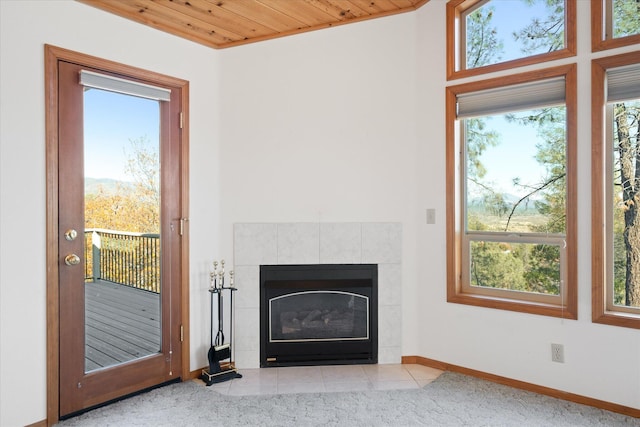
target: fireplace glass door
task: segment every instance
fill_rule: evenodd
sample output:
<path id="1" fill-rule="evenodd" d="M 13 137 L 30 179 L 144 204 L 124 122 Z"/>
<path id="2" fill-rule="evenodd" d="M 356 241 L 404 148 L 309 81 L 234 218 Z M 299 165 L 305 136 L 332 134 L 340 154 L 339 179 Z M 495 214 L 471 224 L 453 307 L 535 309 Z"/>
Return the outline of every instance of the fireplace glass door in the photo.
<path id="1" fill-rule="evenodd" d="M 320 264 L 316 265 L 260 265 L 260 367 L 333 364 L 377 363 L 377 305 L 377 264 Z"/>
<path id="2" fill-rule="evenodd" d="M 336 291 L 307 291 L 288 294 L 272 298 L 269 302 L 269 338 L 271 342 L 329 341 L 336 340 L 365 340 L 369 338 L 369 297 L 353 293 Z"/>

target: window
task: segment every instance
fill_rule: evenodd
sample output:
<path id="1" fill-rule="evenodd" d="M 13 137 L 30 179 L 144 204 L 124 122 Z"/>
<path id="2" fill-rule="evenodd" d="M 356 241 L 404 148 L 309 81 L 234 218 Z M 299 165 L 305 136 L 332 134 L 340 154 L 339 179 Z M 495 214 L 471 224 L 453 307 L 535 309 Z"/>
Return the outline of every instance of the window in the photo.
<path id="1" fill-rule="evenodd" d="M 593 113 L 592 136 L 592 198 L 593 202 L 592 227 L 593 250 L 592 255 L 592 316 L 594 322 L 640 329 L 640 51 L 598 59 L 592 61 L 592 105 Z"/>
<path id="2" fill-rule="evenodd" d="M 474 0 L 450 0 L 447 4 L 447 79 L 459 78 L 557 59 L 575 55 L 575 17 L 576 0 L 536 0 L 526 1 Z"/>
<path id="3" fill-rule="evenodd" d="M 577 318 L 576 266 L 576 194 L 575 189 L 576 141 L 576 65 L 570 65 L 447 87 L 447 263 L 448 301 L 567 318 Z"/>
<path id="4" fill-rule="evenodd" d="M 623 46 L 640 43 L 640 0 L 592 0 L 592 51 L 598 51 Z"/>

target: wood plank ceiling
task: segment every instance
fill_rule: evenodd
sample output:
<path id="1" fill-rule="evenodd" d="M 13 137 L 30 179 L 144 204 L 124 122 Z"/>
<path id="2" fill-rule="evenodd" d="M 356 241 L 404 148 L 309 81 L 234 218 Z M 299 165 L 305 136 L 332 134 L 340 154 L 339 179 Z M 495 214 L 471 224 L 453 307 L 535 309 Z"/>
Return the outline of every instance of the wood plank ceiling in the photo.
<path id="1" fill-rule="evenodd" d="M 186 39 L 214 48 L 225 48 L 284 36 L 416 10 L 429 0 L 78 0 L 78 1 Z"/>

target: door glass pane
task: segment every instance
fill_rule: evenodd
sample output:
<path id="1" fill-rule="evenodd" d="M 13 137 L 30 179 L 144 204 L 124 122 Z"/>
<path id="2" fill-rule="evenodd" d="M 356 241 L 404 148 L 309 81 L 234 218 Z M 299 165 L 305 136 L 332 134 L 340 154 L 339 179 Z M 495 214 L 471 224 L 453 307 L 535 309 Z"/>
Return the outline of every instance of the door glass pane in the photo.
<path id="1" fill-rule="evenodd" d="M 160 280 L 160 141 L 159 137 L 160 109 L 157 101 L 87 87 L 84 93 L 85 257 L 85 373 L 158 353 L 161 349 Z"/>

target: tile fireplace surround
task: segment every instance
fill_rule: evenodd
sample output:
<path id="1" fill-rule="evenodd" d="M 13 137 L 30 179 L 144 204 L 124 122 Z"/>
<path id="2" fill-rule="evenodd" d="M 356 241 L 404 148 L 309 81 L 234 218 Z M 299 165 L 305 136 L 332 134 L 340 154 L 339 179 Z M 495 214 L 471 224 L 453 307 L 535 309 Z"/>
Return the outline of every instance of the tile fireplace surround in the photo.
<path id="1" fill-rule="evenodd" d="M 402 246 L 402 227 L 400 223 L 239 223 L 234 225 L 234 258 L 235 284 L 238 290 L 234 295 L 235 301 L 234 348 L 236 367 L 245 369 L 259 367 L 260 349 L 259 307 L 260 299 L 259 265 L 308 264 L 378 264 L 378 364 L 401 363 L 402 328 L 401 303 L 402 280 L 401 276 Z"/>

